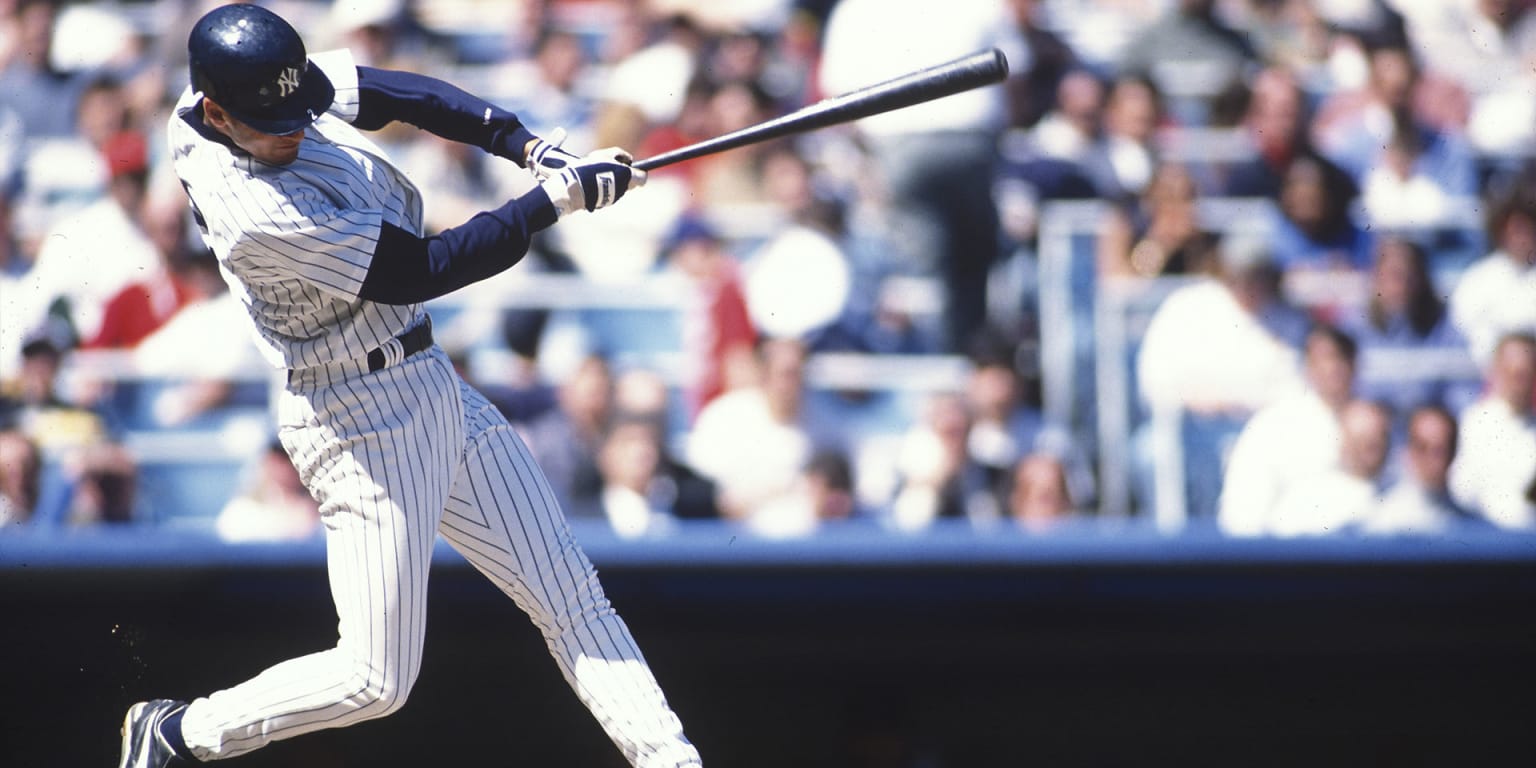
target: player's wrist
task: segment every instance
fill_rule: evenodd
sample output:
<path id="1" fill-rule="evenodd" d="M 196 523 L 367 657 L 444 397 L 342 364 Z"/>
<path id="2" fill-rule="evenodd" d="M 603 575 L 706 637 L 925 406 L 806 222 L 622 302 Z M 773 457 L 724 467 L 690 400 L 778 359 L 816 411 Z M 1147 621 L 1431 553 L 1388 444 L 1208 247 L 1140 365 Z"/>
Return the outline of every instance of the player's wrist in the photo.
<path id="1" fill-rule="evenodd" d="M 552 226 L 564 213 L 552 198 L 550 191 L 542 183 L 515 200 L 514 203 L 521 211 L 530 231 L 538 231 Z"/>

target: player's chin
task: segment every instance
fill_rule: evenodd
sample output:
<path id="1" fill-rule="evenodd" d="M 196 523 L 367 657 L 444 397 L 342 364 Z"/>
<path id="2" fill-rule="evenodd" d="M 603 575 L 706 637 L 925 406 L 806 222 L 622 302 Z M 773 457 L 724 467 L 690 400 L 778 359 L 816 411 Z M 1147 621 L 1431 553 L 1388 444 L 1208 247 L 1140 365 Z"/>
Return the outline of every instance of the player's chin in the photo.
<path id="1" fill-rule="evenodd" d="M 279 165 L 287 165 L 296 161 L 299 155 L 301 143 L 300 141 L 295 141 L 290 145 L 286 145 L 275 150 L 275 155 L 273 159 L 273 163 Z"/>
<path id="2" fill-rule="evenodd" d="M 272 165 L 285 166 L 294 162 L 298 158 L 304 134 L 300 133 L 289 137 L 274 137 L 263 147 L 258 159 Z"/>

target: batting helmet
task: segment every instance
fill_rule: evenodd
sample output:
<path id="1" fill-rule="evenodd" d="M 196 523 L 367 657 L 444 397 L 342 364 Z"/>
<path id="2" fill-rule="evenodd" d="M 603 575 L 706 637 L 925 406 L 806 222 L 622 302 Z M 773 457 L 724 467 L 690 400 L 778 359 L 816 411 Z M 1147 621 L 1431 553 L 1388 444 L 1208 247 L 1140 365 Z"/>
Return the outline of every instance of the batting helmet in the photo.
<path id="1" fill-rule="evenodd" d="M 192 87 L 215 102 L 240 121 L 263 133 L 282 135 L 299 131 L 315 121 L 332 103 L 335 89 L 324 73 L 309 62 L 303 42 L 295 29 L 285 20 L 262 7 L 251 4 L 233 4 L 214 9 L 198 20 L 189 35 L 188 46 Z"/>

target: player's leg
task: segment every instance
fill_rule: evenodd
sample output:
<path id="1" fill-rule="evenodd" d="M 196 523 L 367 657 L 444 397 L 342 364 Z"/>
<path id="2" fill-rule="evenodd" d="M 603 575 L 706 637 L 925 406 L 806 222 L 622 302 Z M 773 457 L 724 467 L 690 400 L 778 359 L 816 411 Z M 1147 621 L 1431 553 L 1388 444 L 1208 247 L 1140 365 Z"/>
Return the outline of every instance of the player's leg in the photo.
<path id="1" fill-rule="evenodd" d="M 327 544 L 328 573 L 339 620 L 339 641 L 334 648 L 278 664 L 249 681 L 192 702 L 182 719 L 182 732 L 190 750 L 201 759 L 221 759 L 254 750 L 272 741 L 388 715 L 402 706 L 419 669 L 425 628 L 428 569 L 439 516 L 447 497 L 462 440 L 463 420 L 456 378 L 447 363 L 422 356 L 370 375 L 302 396 L 284 393 L 280 406 L 284 442 L 308 486 L 318 490 Z"/>
<path id="2" fill-rule="evenodd" d="M 440 529 L 445 538 L 526 612 L 543 635 L 566 680 L 633 766 L 644 768 L 670 768 L 700 765 L 698 753 L 689 742 L 624 622 L 611 607 L 591 565 L 574 538 L 546 480 L 528 450 L 499 412 L 466 384 L 464 396 L 469 444 Z"/>

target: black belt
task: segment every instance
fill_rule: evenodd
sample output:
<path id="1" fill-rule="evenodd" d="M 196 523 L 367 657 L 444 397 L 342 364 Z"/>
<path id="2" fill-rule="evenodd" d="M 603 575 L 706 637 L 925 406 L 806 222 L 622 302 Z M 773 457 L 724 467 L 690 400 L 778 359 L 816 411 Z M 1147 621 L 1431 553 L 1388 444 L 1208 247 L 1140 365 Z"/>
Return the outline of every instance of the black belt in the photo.
<path id="1" fill-rule="evenodd" d="M 395 337 L 402 347 L 401 360 L 429 348 L 433 343 L 430 319 Z M 370 372 L 376 372 L 386 367 L 388 363 L 385 351 L 381 348 L 375 348 L 368 353 L 367 360 Z"/>

